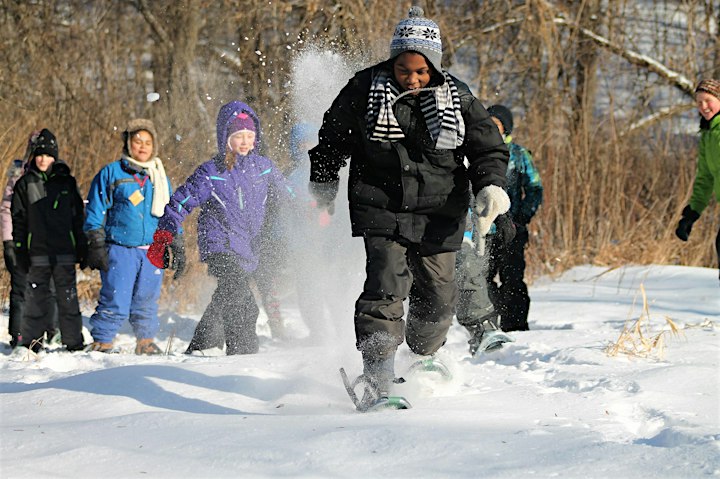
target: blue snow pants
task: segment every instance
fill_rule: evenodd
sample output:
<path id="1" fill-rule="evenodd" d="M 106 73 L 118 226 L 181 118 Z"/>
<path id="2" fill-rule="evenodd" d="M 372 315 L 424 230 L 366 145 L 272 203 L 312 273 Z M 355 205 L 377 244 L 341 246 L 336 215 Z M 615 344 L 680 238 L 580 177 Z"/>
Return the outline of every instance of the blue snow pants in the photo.
<path id="1" fill-rule="evenodd" d="M 137 339 L 154 338 L 159 328 L 157 313 L 163 275 L 163 270 L 157 268 L 150 263 L 146 256 L 147 249 L 109 244 L 108 249 L 109 270 L 100 272 L 102 282 L 97 309 L 90 319 L 91 334 L 95 342 L 111 343 L 125 320 L 128 318 Z"/>

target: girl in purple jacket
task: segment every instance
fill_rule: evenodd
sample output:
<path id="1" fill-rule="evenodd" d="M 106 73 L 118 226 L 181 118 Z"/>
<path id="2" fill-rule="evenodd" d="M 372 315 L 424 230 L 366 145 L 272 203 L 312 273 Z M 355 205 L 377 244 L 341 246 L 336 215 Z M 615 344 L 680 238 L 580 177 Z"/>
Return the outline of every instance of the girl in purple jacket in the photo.
<path id="1" fill-rule="evenodd" d="M 171 197 L 159 224 L 147 256 L 157 268 L 167 268 L 169 264 L 169 247 L 186 216 L 196 207 L 200 207 L 198 222 L 198 243 L 201 261 L 207 263 L 209 274 L 215 276 L 218 284 L 211 301 L 197 326 L 186 353 L 226 345 L 226 355 L 256 353 L 258 349 L 256 326 L 259 310 L 248 283 L 251 273 L 257 269 L 262 227 L 268 207 L 280 197 L 291 196 L 291 191 L 284 178 L 272 161 L 256 152 L 261 139 L 260 122 L 255 112 L 245 103 L 234 101 L 221 107 L 217 120 L 217 137 L 218 155 L 201 165 Z"/>

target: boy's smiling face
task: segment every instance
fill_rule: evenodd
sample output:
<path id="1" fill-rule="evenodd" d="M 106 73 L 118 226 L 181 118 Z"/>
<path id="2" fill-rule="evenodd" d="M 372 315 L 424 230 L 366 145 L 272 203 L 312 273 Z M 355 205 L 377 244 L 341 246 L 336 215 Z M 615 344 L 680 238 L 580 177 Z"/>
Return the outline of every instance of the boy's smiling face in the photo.
<path id="1" fill-rule="evenodd" d="M 704 118 L 709 121 L 720 111 L 720 99 L 709 93 L 701 91 L 696 94 L 696 102 L 698 110 L 703 117 Z"/>
<path id="2" fill-rule="evenodd" d="M 432 73 L 432 69 L 426 59 L 422 54 L 414 52 L 405 52 L 397 56 L 393 64 L 393 71 L 395 79 L 404 91 L 424 88 L 430 81 Z"/>

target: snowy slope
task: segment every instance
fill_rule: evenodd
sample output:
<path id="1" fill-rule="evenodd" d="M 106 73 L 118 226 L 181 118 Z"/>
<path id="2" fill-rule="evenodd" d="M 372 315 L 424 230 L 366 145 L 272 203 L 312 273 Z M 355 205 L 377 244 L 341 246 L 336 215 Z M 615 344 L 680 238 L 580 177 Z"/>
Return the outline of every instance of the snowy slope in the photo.
<path id="1" fill-rule="evenodd" d="M 188 357 L 182 354 L 197 319 L 165 313 L 158 344 L 164 348 L 173 333 L 171 356 L 139 358 L 131 354 L 47 353 L 35 358 L 0 355 L 0 474 L 3 478 L 38 477 L 193 477 L 468 477 L 694 478 L 720 476 L 720 337 L 720 294 L 716 269 L 652 266 L 608 270 L 595 267 L 576 267 L 557 280 L 541 279 L 532 286 L 531 332 L 515 333 L 516 343 L 478 359 L 468 356 L 465 332 L 455 324 L 440 355 L 452 369 L 453 379 L 448 383 L 430 374 L 409 377 L 400 388 L 414 406 L 411 410 L 360 414 L 354 411 L 341 384 L 337 368 L 344 365 L 351 375 L 360 372 L 360 356 L 354 349 L 351 315 L 340 316 L 322 344 L 302 336 L 308 332 L 290 301 L 283 309 L 297 338 L 281 341 L 271 340 L 261 317 L 261 351 L 255 356 Z M 626 322 L 640 318 L 643 302 L 639 286 L 644 285 L 650 317 L 648 337 L 668 328 L 664 317 L 670 317 L 683 331 L 679 338 L 666 335 L 664 359 L 606 355 L 605 348 L 617 340 Z M 398 371 L 403 371 L 414 359 L 404 346 L 398 356 Z M 133 340 L 124 329 L 118 344 L 131 351 Z M 0 323 L 5 333 L 7 316 Z"/>

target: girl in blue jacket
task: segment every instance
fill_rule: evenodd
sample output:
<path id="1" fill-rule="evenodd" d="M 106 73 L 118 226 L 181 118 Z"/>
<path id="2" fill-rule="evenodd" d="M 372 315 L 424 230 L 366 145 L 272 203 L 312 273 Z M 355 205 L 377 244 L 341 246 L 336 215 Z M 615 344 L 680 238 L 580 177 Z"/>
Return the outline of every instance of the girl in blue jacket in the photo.
<path id="1" fill-rule="evenodd" d="M 129 320 L 137 339 L 135 354 L 160 354 L 160 350 L 153 340 L 159 328 L 157 312 L 163 272 L 148 261 L 146 254 L 171 193 L 171 187 L 158 153 L 156 129 L 151 121 L 146 119 L 131 120 L 123 136 L 123 153 L 120 159 L 102 168 L 93 180 L 88 194 L 87 215 L 84 226 L 90 245 L 87 261 L 89 267 L 100 270 L 102 285 L 96 310 L 90 320 L 93 342 L 89 347 L 90 351 L 113 352 L 113 341 L 124 320 Z M 184 270 L 184 249 L 181 241 L 177 238 L 173 245 L 176 271 L 175 278 Z"/>

